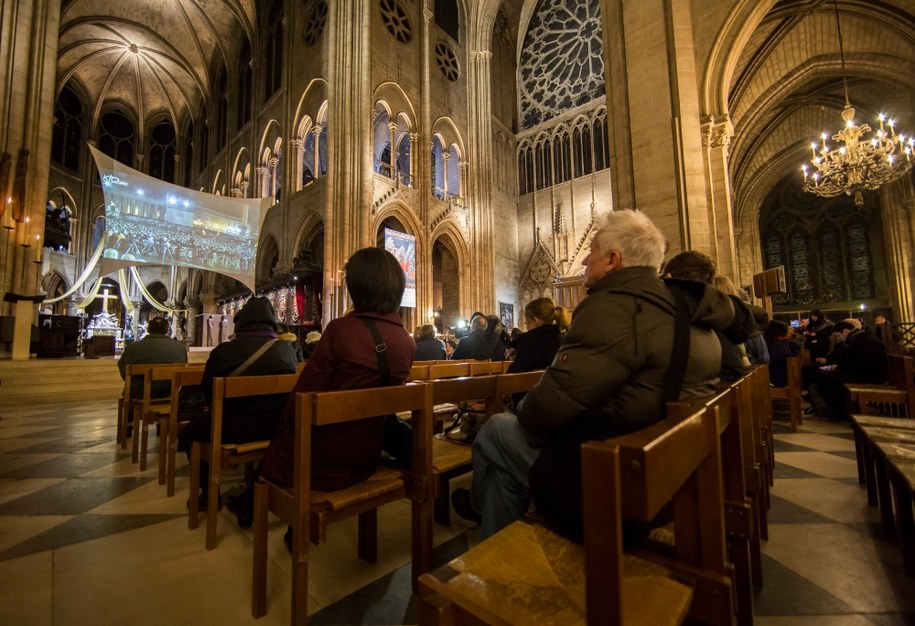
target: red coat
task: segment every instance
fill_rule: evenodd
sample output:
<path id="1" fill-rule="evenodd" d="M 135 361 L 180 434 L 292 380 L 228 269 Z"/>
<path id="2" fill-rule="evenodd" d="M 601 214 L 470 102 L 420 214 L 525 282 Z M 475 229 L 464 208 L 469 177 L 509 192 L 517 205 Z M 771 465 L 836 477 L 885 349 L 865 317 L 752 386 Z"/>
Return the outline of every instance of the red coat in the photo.
<path id="1" fill-rule="evenodd" d="M 381 385 L 374 340 L 367 326 L 360 318 L 372 318 L 386 345 L 392 385 L 403 384 L 409 374 L 415 356 L 415 343 L 404 327 L 398 314 L 356 313 L 333 320 L 328 324 L 287 402 L 283 426 L 279 435 L 271 444 L 261 466 L 261 474 L 276 484 L 289 487 L 293 482 L 295 393 L 300 392 L 360 389 Z M 319 427 L 314 430 L 312 442 L 312 489 L 327 491 L 337 490 L 362 481 L 370 476 L 380 460 L 383 440 L 383 418 L 373 418 L 355 422 Z"/>

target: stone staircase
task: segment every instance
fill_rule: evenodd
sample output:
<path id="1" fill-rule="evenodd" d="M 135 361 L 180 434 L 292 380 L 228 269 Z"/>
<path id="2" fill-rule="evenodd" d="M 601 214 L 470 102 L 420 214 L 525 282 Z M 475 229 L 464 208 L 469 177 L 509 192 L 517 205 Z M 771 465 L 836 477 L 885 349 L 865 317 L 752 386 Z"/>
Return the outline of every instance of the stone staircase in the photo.
<path id="1" fill-rule="evenodd" d="M 26 361 L 0 360 L 0 406 L 17 406 L 59 403 L 81 400 L 103 400 L 119 398 L 123 390 L 123 382 L 120 377 L 116 357 L 102 357 L 95 359 L 68 358 L 60 359 L 30 359 Z"/>

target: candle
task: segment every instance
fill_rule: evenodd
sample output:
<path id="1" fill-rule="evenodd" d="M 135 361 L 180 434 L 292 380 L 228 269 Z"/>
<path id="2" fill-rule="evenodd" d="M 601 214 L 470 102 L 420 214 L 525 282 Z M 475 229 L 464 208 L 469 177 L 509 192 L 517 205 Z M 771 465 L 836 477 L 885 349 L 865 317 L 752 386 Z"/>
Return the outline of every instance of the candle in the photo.
<path id="1" fill-rule="evenodd" d="M 40 234 L 36 234 L 35 238 L 36 242 L 36 256 L 35 263 L 41 263 L 42 259 L 42 247 L 40 243 L 40 238 L 41 238 Z"/>

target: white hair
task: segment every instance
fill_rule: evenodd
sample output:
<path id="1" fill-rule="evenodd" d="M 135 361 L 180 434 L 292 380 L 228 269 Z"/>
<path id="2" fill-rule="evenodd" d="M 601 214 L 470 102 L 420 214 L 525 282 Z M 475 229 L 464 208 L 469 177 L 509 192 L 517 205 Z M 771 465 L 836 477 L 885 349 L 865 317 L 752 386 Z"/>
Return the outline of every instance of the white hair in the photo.
<path id="1" fill-rule="evenodd" d="M 616 210 L 605 214 L 600 218 L 599 227 L 594 239 L 601 253 L 607 255 L 614 250 L 621 252 L 623 267 L 651 267 L 659 271 L 665 253 L 666 241 L 662 233 L 645 214 L 637 210 Z"/>

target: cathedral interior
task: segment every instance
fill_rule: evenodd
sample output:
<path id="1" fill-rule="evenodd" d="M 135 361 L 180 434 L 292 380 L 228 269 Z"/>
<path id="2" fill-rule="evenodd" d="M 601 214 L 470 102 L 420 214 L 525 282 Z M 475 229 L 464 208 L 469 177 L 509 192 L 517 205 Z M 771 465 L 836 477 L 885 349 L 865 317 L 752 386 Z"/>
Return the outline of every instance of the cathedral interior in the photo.
<path id="1" fill-rule="evenodd" d="M 694 249 L 714 258 L 719 273 L 748 289 L 765 270 L 783 267 L 785 279 L 767 303 L 786 322 L 819 308 L 831 319 L 885 315 L 893 324 L 915 323 L 915 156 L 915 0 L 0 0 L 0 366 L 0 622 L 12 624 L 150 623 L 289 623 L 292 574 L 280 520 L 270 520 L 270 611 L 257 622 L 250 614 L 252 534 L 221 512 L 219 550 L 203 551 L 203 528 L 188 532 L 188 467 L 179 456 L 178 497 L 163 498 L 153 463 L 143 472 L 115 442 L 114 407 L 123 388 L 113 360 L 25 360 L 24 396 L 12 397 L 11 322 L 21 297 L 56 317 L 101 316 L 125 332 L 160 311 L 179 317 L 180 338 L 202 349 L 231 335 L 231 314 L 252 291 L 272 298 L 280 318 L 303 334 L 345 314 L 345 262 L 356 249 L 383 244 L 393 230 L 414 246 L 415 305 L 399 309 L 407 330 L 432 322 L 445 334 L 477 311 L 498 314 L 507 325 L 519 325 L 524 305 L 542 294 L 571 307 L 583 297 L 582 264 L 601 213 L 641 209 L 660 227 L 668 242 L 667 256 Z M 794 430 L 776 422 L 771 449 L 776 455 L 767 540 L 759 560 L 766 582 L 752 598 L 756 624 L 763 626 L 885 626 L 915 623 L 915 600 L 898 545 L 883 533 L 879 510 L 866 504 L 849 426 L 813 417 Z M 245 276 L 177 263 L 145 264 L 104 274 L 98 264 L 115 222 L 93 150 L 158 182 L 266 208 L 259 223 L 223 223 L 222 230 L 252 234 L 257 254 L 240 260 Z M 410 576 L 410 504 L 404 499 L 386 507 L 378 524 L 382 557 L 370 566 L 352 557 L 361 534 L 351 519 L 312 552 L 308 611 L 313 624 L 407 624 L 420 621 Z M 479 542 L 478 530 L 454 517 L 455 524 L 435 526 L 435 563 L 444 564 Z M 854 179 L 840 177 L 861 131 L 860 149 L 881 156 Z M 115 383 L 104 395 L 89 385 L 90 377 L 107 375 Z M 176 256 L 170 242 L 150 241 L 145 252 Z"/>
<path id="2" fill-rule="evenodd" d="M 347 309 L 342 267 L 353 250 L 379 242 L 386 227 L 415 237 L 416 307 L 401 309 L 407 328 L 431 321 L 444 331 L 477 310 L 499 312 L 515 321 L 525 303 L 542 294 L 573 305 L 580 295 L 580 273 L 597 214 L 638 207 L 658 224 L 668 239 L 670 255 L 687 248 L 705 252 L 741 287 L 766 268 L 785 266 L 786 289 L 772 297 L 776 315 L 793 319 L 816 307 L 839 319 L 853 312 L 884 313 L 893 321 L 913 320 L 912 282 L 915 191 L 911 171 L 878 188 L 824 197 L 805 191 L 801 167 L 810 161 L 811 143 L 840 130 L 845 104 L 853 106 L 856 122 L 902 134 L 915 130 L 915 7 L 910 0 L 801 0 L 661 2 L 496 0 L 214 1 L 21 0 L 4 4 L 0 71 L 4 198 L 2 291 L 24 294 L 46 293 L 52 313 L 73 315 L 80 307 L 91 313 L 108 305 L 90 289 L 96 279 L 136 315 L 145 318 L 155 304 L 186 316 L 188 338 L 200 337 L 200 315 L 228 310 L 250 288 L 220 273 L 185 267 L 143 266 L 125 282 L 95 275 L 80 281 L 106 228 L 105 201 L 90 145 L 131 168 L 162 181 L 221 196 L 270 199 L 258 237 L 255 273 L 257 293 L 280 293 L 296 284 L 303 294 L 294 323 L 320 325 Z"/>

